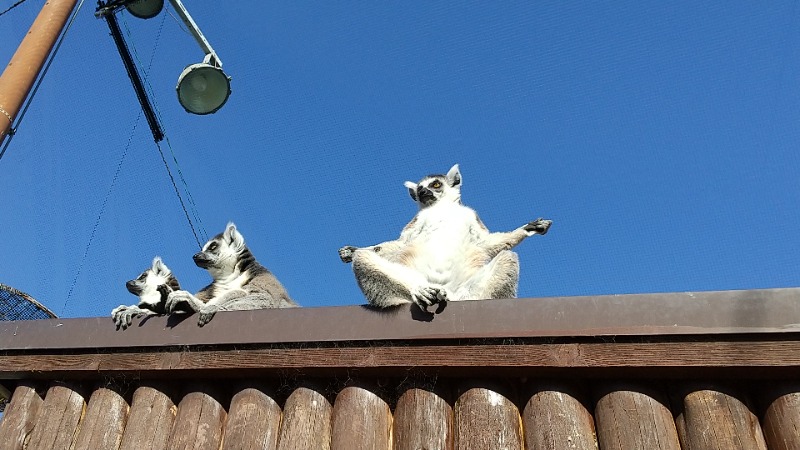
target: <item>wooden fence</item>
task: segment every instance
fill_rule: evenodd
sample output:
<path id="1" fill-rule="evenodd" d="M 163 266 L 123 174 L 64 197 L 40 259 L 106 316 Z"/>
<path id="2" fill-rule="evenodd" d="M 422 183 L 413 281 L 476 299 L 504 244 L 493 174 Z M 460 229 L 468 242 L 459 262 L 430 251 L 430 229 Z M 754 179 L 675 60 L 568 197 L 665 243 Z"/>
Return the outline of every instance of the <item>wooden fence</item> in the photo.
<path id="1" fill-rule="evenodd" d="M 151 317 L 122 332 L 115 330 L 110 318 L 0 322 L 0 381 L 14 392 L 0 425 L 0 449 L 358 449 L 800 449 L 800 289 L 507 300 L 452 303 L 439 315 L 427 315 L 410 307 L 384 313 L 361 307 L 321 308 L 221 313 L 206 327 L 198 329 L 192 319 Z"/>

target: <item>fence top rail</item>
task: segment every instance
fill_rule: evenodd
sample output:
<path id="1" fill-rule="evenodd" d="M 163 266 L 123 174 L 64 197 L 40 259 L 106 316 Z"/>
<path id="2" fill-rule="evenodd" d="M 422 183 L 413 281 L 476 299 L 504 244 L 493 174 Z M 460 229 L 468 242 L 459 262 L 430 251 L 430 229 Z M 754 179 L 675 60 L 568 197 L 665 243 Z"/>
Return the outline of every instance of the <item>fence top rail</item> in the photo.
<path id="1" fill-rule="evenodd" d="M 357 306 L 225 312 L 219 314 L 205 327 L 199 328 L 193 316 L 150 317 L 136 320 L 128 330 L 116 330 L 111 317 L 0 322 L 0 351 L 94 349 L 120 350 L 145 347 L 377 341 L 423 341 L 451 339 L 628 336 L 658 336 L 787 333 L 800 332 L 800 288 L 778 288 L 773 289 L 539 298 L 504 300 L 450 302 L 439 314 L 428 314 L 410 306 L 383 311 Z"/>

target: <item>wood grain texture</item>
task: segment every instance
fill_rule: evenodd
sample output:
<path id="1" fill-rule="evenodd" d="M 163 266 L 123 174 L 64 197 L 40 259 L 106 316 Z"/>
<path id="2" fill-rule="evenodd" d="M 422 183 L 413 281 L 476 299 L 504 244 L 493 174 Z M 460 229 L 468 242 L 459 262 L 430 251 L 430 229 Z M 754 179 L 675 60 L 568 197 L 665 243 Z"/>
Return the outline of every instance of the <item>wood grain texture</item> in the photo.
<path id="1" fill-rule="evenodd" d="M 16 388 L 0 420 L 0 450 L 22 450 L 25 441 L 31 433 L 37 420 L 39 410 L 43 401 L 31 383 L 23 383 Z"/>
<path id="2" fill-rule="evenodd" d="M 667 396 L 656 389 L 633 385 L 628 386 L 617 385 L 600 392 L 595 408 L 595 417 L 599 446 L 605 450 L 645 449 L 652 450 L 681 450 L 677 431 L 672 414 L 667 406 Z"/>
<path id="3" fill-rule="evenodd" d="M 353 386 L 348 386 L 341 390 L 337 396 L 333 408 L 331 432 L 331 448 L 335 450 L 389 450 L 391 446 L 392 418 L 391 410 L 385 401 L 375 394 L 364 388 Z"/>
<path id="4" fill-rule="evenodd" d="M 278 404 L 269 396 L 260 390 L 253 388 L 246 388 L 235 394 L 231 401 L 228 417 L 225 427 L 222 450 L 273 450 L 277 448 L 277 442 L 281 420 L 281 410 Z"/>
<path id="5" fill-rule="evenodd" d="M 579 450 L 598 450 L 593 417 L 583 404 L 574 395 L 571 389 L 566 389 L 560 386 L 549 386 L 547 388 L 539 390 L 533 394 L 525 406 L 523 414 L 524 433 L 527 450 L 548 450 L 552 449 Z"/>
<path id="6" fill-rule="evenodd" d="M 522 423 L 518 409 L 513 402 L 500 394 L 485 388 L 476 387 L 468 390 L 461 395 L 456 402 L 454 409 L 455 422 L 455 448 L 459 450 L 482 449 L 523 450 Z"/>
<path id="7" fill-rule="evenodd" d="M 331 446 L 331 423 L 332 407 L 329 401 L 317 391 L 306 387 L 299 387 L 288 397 L 284 407 L 284 415 L 278 443 L 278 450 L 300 450 L 309 449 L 329 450 Z"/>
<path id="8" fill-rule="evenodd" d="M 453 409 L 445 400 L 435 393 L 427 390 L 412 387 L 402 394 L 398 401 L 395 409 L 393 430 L 395 450 L 441 449 L 446 450 L 452 449 L 454 445 L 454 428 Z"/>
<path id="9" fill-rule="evenodd" d="M 30 440 L 26 448 L 30 450 L 67 450 L 71 448 L 75 440 L 85 409 L 84 397 L 70 386 L 59 384 L 54 384 L 48 389 L 39 412 L 39 417 L 31 435 Z"/>
<path id="10" fill-rule="evenodd" d="M 155 387 L 149 386 L 140 386 L 135 390 L 132 398 L 129 416 L 120 447 L 120 450 L 165 450 L 169 439 L 177 409 L 170 397 Z"/>
<path id="11" fill-rule="evenodd" d="M 762 427 L 767 445 L 770 450 L 800 450 L 800 386 L 793 386 L 790 391 L 778 396 L 770 401 L 765 412 Z"/>
<path id="12" fill-rule="evenodd" d="M 171 450 L 218 450 L 222 443 L 222 432 L 226 417 L 226 411 L 222 406 L 213 396 L 201 391 L 195 391 L 185 395 L 178 405 L 177 413 L 167 448 Z"/>
<path id="13" fill-rule="evenodd" d="M 700 342 L 654 342 L 554 343 L 503 345 L 408 345 L 401 342 L 395 346 L 296 348 L 242 349 L 161 351 L 149 353 L 69 354 L 0 354 L 0 379 L 33 379 L 47 377 L 71 378 L 96 376 L 100 372 L 109 375 L 141 374 L 174 376 L 180 372 L 201 370 L 223 376 L 243 376 L 249 370 L 280 372 L 289 369 L 306 371 L 320 374 L 329 369 L 344 371 L 356 368 L 384 368 L 386 373 L 397 373 L 397 369 L 424 368 L 454 369 L 497 368 L 615 368 L 627 370 L 638 368 L 668 368 L 681 371 L 702 367 L 706 373 L 717 367 L 720 374 L 729 374 L 733 368 L 754 368 L 761 377 L 768 376 L 770 367 L 800 372 L 800 340 L 786 341 Z"/>
<path id="14" fill-rule="evenodd" d="M 682 408 L 676 420 L 683 450 L 767 450 L 763 434 L 757 417 L 752 413 L 747 404 L 729 392 L 724 392 L 715 388 L 693 389 L 686 393 L 682 393 L 679 401 Z"/>
<path id="15" fill-rule="evenodd" d="M 128 416 L 129 406 L 123 397 L 113 390 L 101 387 L 95 390 L 91 395 L 73 450 L 118 449 L 120 445 Z"/>

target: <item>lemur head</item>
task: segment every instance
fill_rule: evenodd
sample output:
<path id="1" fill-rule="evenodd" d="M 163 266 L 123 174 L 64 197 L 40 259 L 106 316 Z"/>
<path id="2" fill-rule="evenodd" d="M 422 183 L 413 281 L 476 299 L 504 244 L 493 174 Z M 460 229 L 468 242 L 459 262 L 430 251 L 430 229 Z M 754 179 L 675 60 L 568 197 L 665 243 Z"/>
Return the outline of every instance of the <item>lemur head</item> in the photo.
<path id="1" fill-rule="evenodd" d="M 233 273 L 243 254 L 247 249 L 243 236 L 238 231 L 234 223 L 229 222 L 224 232 L 217 235 L 211 239 L 203 246 L 202 250 L 194 255 L 193 258 L 196 265 L 209 271 L 209 272 L 215 280 L 225 277 Z"/>
<path id="2" fill-rule="evenodd" d="M 170 290 L 180 290 L 180 286 L 176 278 L 171 271 L 162 261 L 160 257 L 157 256 L 153 259 L 151 267 L 142 272 L 137 278 L 126 282 L 126 287 L 129 292 L 139 297 L 140 301 L 147 304 L 154 305 L 162 301 L 167 301 L 165 297 Z M 161 285 L 165 285 L 170 289 L 158 289 Z"/>
<path id="3" fill-rule="evenodd" d="M 420 208 L 425 208 L 437 203 L 461 203 L 461 198 L 460 191 L 462 178 L 457 163 L 444 175 L 428 175 L 417 183 L 406 181 L 404 184 L 413 200 L 419 204 Z"/>

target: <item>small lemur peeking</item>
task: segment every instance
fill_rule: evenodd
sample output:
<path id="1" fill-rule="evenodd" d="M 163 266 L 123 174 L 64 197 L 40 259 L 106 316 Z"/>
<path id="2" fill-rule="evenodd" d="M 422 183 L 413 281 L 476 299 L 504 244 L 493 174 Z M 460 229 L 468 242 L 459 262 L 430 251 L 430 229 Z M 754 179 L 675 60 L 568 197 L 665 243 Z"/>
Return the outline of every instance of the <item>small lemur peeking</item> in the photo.
<path id="1" fill-rule="evenodd" d="M 419 205 L 419 211 L 401 232 L 399 239 L 361 248 L 346 246 L 339 250 L 340 259 L 346 263 L 352 262 L 353 271 L 358 284 L 370 304 L 383 308 L 413 302 L 426 311 L 428 306 L 447 301 L 482 299 L 515 298 L 517 294 L 519 271 L 518 255 L 510 250 L 528 237 L 537 234 L 545 235 L 553 221 L 540 218 L 509 232 L 489 232 L 474 210 L 461 203 L 462 176 L 456 163 L 445 175 L 430 175 L 415 183 L 407 181 L 405 185 L 411 197 Z"/>
<path id="2" fill-rule="evenodd" d="M 213 279 L 212 283 L 201 290 L 195 296 L 184 290 L 176 290 L 168 294 L 165 307 L 167 313 L 188 309 L 198 313 L 198 326 L 203 326 L 209 322 L 218 311 L 249 310 L 269 308 L 286 308 L 299 306 L 291 299 L 283 286 L 270 271 L 258 263 L 246 245 L 243 236 L 232 222 L 227 225 L 225 231 L 210 239 L 193 258 L 196 265 L 208 271 Z"/>
<path id="3" fill-rule="evenodd" d="M 129 306 L 121 305 L 113 309 L 111 315 L 117 329 L 126 329 L 131 325 L 133 317 L 138 317 L 157 314 L 162 315 L 166 313 L 166 302 L 169 292 L 180 289 L 179 282 L 158 255 L 152 261 L 151 267 L 142 272 L 137 278 L 127 281 L 126 287 L 129 292 L 139 297 L 139 304 Z"/>

